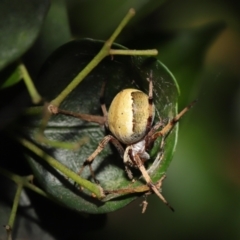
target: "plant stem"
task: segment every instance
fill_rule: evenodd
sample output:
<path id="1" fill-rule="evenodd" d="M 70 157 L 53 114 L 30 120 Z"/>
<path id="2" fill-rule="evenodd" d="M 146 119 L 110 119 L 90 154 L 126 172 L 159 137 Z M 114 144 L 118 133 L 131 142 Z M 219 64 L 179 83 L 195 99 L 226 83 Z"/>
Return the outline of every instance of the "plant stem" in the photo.
<path id="1" fill-rule="evenodd" d="M 18 138 L 18 141 L 24 146 L 28 149 L 30 150 L 38 156 L 45 161 L 51 166 L 55 168 L 81 186 L 88 190 L 92 193 L 96 195 L 97 198 L 102 199 L 104 196 L 103 191 L 100 186 L 97 185 L 87 180 L 82 178 L 77 174 L 56 160 L 41 149 L 34 144 L 27 140 L 23 138 Z"/>
<path id="2" fill-rule="evenodd" d="M 99 63 L 104 58 L 108 55 L 105 51 L 105 48 L 103 47 L 100 52 L 96 55 L 86 67 L 78 74 L 64 90 L 53 100 L 52 99 L 51 104 L 55 106 L 59 106 L 62 102 L 79 84 Z"/>
<path id="3" fill-rule="evenodd" d="M 43 106 L 36 106 L 34 107 L 30 107 L 26 108 L 26 110 L 24 112 L 25 115 L 33 115 L 31 116 L 36 115 L 37 115 L 41 114 L 43 110 Z"/>
<path id="4" fill-rule="evenodd" d="M 135 10 L 134 9 L 130 9 L 126 16 L 125 16 L 116 29 L 110 37 L 105 43 L 102 48 L 99 52 L 88 64 L 72 81 L 55 99 L 51 101 L 51 104 L 58 107 L 62 102 L 78 85 L 99 63 L 103 60 L 106 56 L 115 54 L 128 55 L 155 55 L 157 54 L 157 50 L 125 50 L 117 50 L 111 49 L 111 47 L 113 43 L 120 33 L 130 20 L 135 14 Z"/>
<path id="5" fill-rule="evenodd" d="M 9 171 L 0 167 L 0 174 L 15 182 L 17 184 L 22 184 L 24 188 L 25 187 L 26 187 L 39 194 L 43 196 L 44 197 L 49 198 L 53 200 L 53 198 L 41 189 L 36 186 L 28 181 L 34 177 L 32 175 L 28 176 L 20 176 Z"/>
<path id="6" fill-rule="evenodd" d="M 131 50 L 115 49 L 110 49 L 109 54 L 112 55 L 142 55 L 153 56 L 158 54 L 158 51 L 156 49 L 146 50 Z"/>
<path id="7" fill-rule="evenodd" d="M 118 36 L 121 32 L 123 29 L 128 23 L 135 14 L 135 10 L 132 8 L 131 8 L 123 19 L 115 30 L 111 36 L 108 40 L 107 42 L 109 45 L 109 49 L 113 43 Z"/>
<path id="8" fill-rule="evenodd" d="M 9 219 L 8 224 L 6 228 L 8 234 L 8 238 L 9 240 L 12 239 L 12 234 L 11 234 L 13 227 L 15 219 L 18 206 L 21 194 L 22 188 L 23 190 L 23 186 L 22 184 L 18 184 L 17 190 L 15 195 L 13 204 L 11 212 Z"/>
<path id="9" fill-rule="evenodd" d="M 23 77 L 23 79 L 27 88 L 33 103 L 36 104 L 40 103 L 42 99 L 42 98 L 35 87 L 31 78 L 24 64 L 20 63 L 19 66 L 19 70 L 20 70 Z"/>

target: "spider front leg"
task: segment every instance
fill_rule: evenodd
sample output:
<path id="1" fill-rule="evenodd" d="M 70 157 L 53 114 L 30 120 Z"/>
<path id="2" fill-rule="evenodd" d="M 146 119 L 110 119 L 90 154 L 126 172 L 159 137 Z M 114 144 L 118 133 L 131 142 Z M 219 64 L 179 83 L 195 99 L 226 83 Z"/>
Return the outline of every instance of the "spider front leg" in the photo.
<path id="1" fill-rule="evenodd" d="M 148 116 L 146 128 L 146 132 L 148 133 L 150 131 L 154 117 L 155 110 L 153 102 L 153 92 L 152 71 L 150 71 L 150 76 L 146 79 L 149 81 L 149 85 L 148 102 Z"/>
<path id="2" fill-rule="evenodd" d="M 142 162 L 141 158 L 140 158 L 137 153 L 134 157 L 134 160 L 137 166 L 141 172 L 146 182 L 149 187 L 163 202 L 173 211 L 175 210 L 171 207 L 171 206 L 163 196 L 160 192 L 156 186 L 152 181 L 147 171 Z M 161 178 L 160 187 L 163 181 L 165 177 L 163 178 Z"/>
<path id="3" fill-rule="evenodd" d="M 52 140 L 48 139 L 45 135 L 45 130 L 47 129 L 49 121 L 52 115 L 54 115 L 58 114 L 57 109 L 58 111 L 58 108 L 46 102 L 45 102 L 42 108 L 42 118 L 40 122 L 39 126 L 36 130 L 33 136 L 33 140 L 37 141 L 39 143 L 47 145 L 51 147 L 68 149 L 71 150 L 75 150 L 79 149 L 82 145 L 87 143 L 89 139 L 86 135 L 80 138 L 77 142 L 67 142 Z M 34 107 L 33 107 L 28 111 L 33 111 L 34 113 Z"/>
<path id="4" fill-rule="evenodd" d="M 192 102 L 186 107 L 178 114 L 171 120 L 168 123 L 168 124 L 163 127 L 161 131 L 153 132 L 149 133 L 147 137 L 149 138 L 149 142 L 154 142 L 157 138 L 161 136 L 161 137 L 166 138 L 166 137 L 171 131 L 180 120 L 185 113 L 198 101 L 196 100 L 195 100 Z M 156 126 L 158 124 L 157 122 Z M 155 126 L 154 129 L 156 129 Z"/>
<path id="5" fill-rule="evenodd" d="M 150 158 L 149 154 L 145 151 L 145 142 L 144 140 L 135 144 L 128 146 L 125 151 L 124 156 L 124 162 L 125 164 L 133 167 L 137 167 L 140 171 L 146 183 L 150 190 L 150 192 L 154 192 L 173 212 L 174 210 L 162 195 L 159 190 L 160 187 L 164 178 L 161 178 L 160 184 L 158 183 L 157 185 L 153 183 L 151 178 L 144 165 L 144 162 Z M 162 152 L 160 158 L 164 157 L 163 156 L 163 153 Z"/>
<path id="6" fill-rule="evenodd" d="M 60 108 L 52 104 L 48 105 L 47 108 L 49 113 L 54 115 L 61 114 L 66 116 L 70 116 L 84 121 L 96 123 L 100 125 L 105 125 L 107 128 L 107 111 L 104 99 L 104 94 L 106 82 L 103 82 L 103 83 L 100 95 L 100 103 L 103 114 L 103 116 L 87 114 L 80 113 L 66 110 Z"/>
<path id="7" fill-rule="evenodd" d="M 97 156 L 105 147 L 108 143 L 109 141 L 115 146 L 119 153 L 121 157 L 123 156 L 124 152 L 124 150 L 122 146 L 118 140 L 114 137 L 111 135 L 106 135 L 101 141 L 96 149 L 84 162 L 78 173 L 80 176 L 86 165 L 87 166 L 88 164 L 91 174 L 92 177 L 96 183 L 99 183 L 95 176 L 94 172 L 91 165 L 92 164 L 94 160 Z"/>
<path id="8" fill-rule="evenodd" d="M 97 123 L 100 125 L 104 125 L 106 121 L 106 118 L 103 116 L 94 115 L 88 114 L 84 114 L 75 112 L 62 109 L 59 108 L 53 105 L 49 105 L 48 108 L 48 109 L 50 113 L 55 115 L 60 114 L 64 115 L 69 116 L 80 119 L 85 121 Z"/>
<path id="9" fill-rule="evenodd" d="M 96 123 L 100 125 L 105 125 L 106 121 L 106 117 L 105 116 L 101 116 L 88 114 L 79 113 L 62 109 L 52 104 L 45 104 L 43 114 L 44 115 L 41 122 L 39 129 L 35 137 L 39 142 L 45 143 L 51 146 L 56 147 L 65 148 L 74 150 L 78 149 L 81 145 L 88 142 L 88 137 L 84 137 L 80 139 L 81 140 L 76 143 L 56 142 L 46 139 L 45 134 L 44 136 L 44 131 L 46 128 L 51 115 L 55 115 L 60 114 L 80 119 L 84 121 L 86 121 Z"/>
<path id="10" fill-rule="evenodd" d="M 144 201 L 139 205 L 142 206 L 142 213 L 145 213 L 146 210 L 148 205 L 147 199 L 148 195 L 152 194 L 152 191 L 149 191 L 145 193 L 144 196 L 145 197 Z M 154 184 L 158 190 L 159 191 L 161 191 L 162 184 L 164 180 L 166 177 L 166 175 L 163 175 L 160 180 L 159 180 Z M 172 208 L 171 209 L 172 211 Z"/>

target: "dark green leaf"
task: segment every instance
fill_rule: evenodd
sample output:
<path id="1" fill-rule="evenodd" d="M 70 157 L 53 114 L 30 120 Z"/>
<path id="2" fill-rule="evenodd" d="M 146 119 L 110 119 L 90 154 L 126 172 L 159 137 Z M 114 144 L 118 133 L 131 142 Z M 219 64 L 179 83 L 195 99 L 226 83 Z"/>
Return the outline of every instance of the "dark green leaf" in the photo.
<path id="1" fill-rule="evenodd" d="M 0 0 L 0 27 L 1 31 L 0 42 L 0 69 L 17 59 L 30 47 L 36 38 L 42 24 L 45 15 L 48 9 L 49 5 L 49 0 L 13 0 L 10 2 L 7 0 Z"/>
<path id="2" fill-rule="evenodd" d="M 14 85 L 20 81 L 21 81 L 22 77 L 22 76 L 18 68 L 18 66 L 17 64 L 13 64 L 9 66 L 2 71 L 0 73 L 0 89 L 2 89 L 10 87 Z"/>
<path id="3" fill-rule="evenodd" d="M 45 19 L 40 33 L 37 39 L 34 44 L 24 57 L 24 61 L 27 66 L 28 70 L 34 78 L 38 73 L 42 65 L 50 54 L 63 44 L 71 40 L 72 38 L 70 30 L 68 15 L 67 16 L 66 1 L 64 0 L 55 0 L 51 2 L 51 7 L 49 10 Z"/>
<path id="4" fill-rule="evenodd" d="M 148 81 L 146 80 L 151 70 L 153 71 L 154 96 L 154 100 L 157 112 L 156 113 L 155 122 L 160 119 L 168 119 L 176 116 L 177 108 L 178 88 L 174 78 L 167 68 L 154 58 L 125 56 L 109 56 L 102 61 L 67 98 L 62 104 L 61 108 L 77 112 L 88 113 L 95 115 L 102 115 L 100 107 L 99 99 L 101 87 L 104 81 L 107 81 L 105 93 L 105 100 L 108 108 L 114 96 L 121 90 L 125 88 L 139 88 L 148 94 Z M 104 42 L 87 39 L 88 40 L 73 41 L 64 45 L 57 50 L 47 61 L 41 72 L 39 79 L 38 86 L 39 91 L 46 100 L 51 100 L 57 96 L 66 86 L 87 64 L 97 54 Z M 68 141 L 75 142 L 85 136 L 89 136 L 89 143 L 85 144 L 77 152 L 62 149 L 46 148 L 44 149 L 59 161 L 74 171 L 77 172 L 86 158 L 96 149 L 100 140 L 106 135 L 108 131 L 96 124 L 85 122 L 75 118 L 58 115 L 59 116 L 52 117 L 45 134 L 49 139 L 61 141 Z M 30 163 L 36 176 L 47 191 L 54 196 L 65 205 L 76 210 L 91 213 L 103 213 L 116 210 L 131 202 L 138 195 L 131 195 L 109 201 L 104 203 L 91 197 L 87 197 L 81 192 L 73 186 L 73 183 L 66 179 L 58 172 L 50 167 L 45 165 L 41 159 L 37 159 L 30 158 Z M 143 179 L 138 179 L 134 185 L 130 182 L 124 170 L 124 166 L 123 161 L 116 150 L 112 145 L 108 145 L 104 151 L 96 158 L 93 164 L 93 168 L 97 178 L 104 189 L 114 190 L 130 186 L 132 187 L 145 184 Z M 154 160 L 159 149 L 159 145 L 155 145 L 155 151 L 151 151 L 151 161 L 148 163 L 154 163 L 150 168 L 150 174 L 154 182 L 158 180 L 166 171 L 171 160 L 176 141 L 177 127 L 167 139 L 164 158 L 160 165 L 159 160 Z M 82 177 L 92 180 L 88 167 L 83 172 Z M 137 169 L 134 173 L 137 179 L 141 176 Z M 28 129 L 27 130 L 31 136 L 35 128 Z M 122 46 L 114 44 L 114 48 L 123 48 Z M 37 127 L 37 122 L 33 120 L 31 124 Z"/>

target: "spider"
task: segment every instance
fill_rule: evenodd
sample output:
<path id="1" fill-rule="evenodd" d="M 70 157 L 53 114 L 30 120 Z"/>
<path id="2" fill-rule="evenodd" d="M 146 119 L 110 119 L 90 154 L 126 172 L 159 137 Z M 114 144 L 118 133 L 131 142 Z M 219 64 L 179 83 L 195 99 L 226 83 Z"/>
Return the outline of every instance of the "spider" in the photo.
<path id="1" fill-rule="evenodd" d="M 192 106 L 195 101 L 190 104 L 164 126 L 161 120 L 154 125 L 153 124 L 155 113 L 155 107 L 153 101 L 153 92 L 152 71 L 150 75 L 147 79 L 149 83 L 149 90 L 148 95 L 137 89 L 133 89 L 131 88 L 120 91 L 114 98 L 110 106 L 108 112 L 103 99 L 105 84 L 103 85 L 100 99 L 103 116 L 97 116 L 72 112 L 61 109 L 51 105 L 49 107 L 49 111 L 53 114 L 62 114 L 75 117 L 80 119 L 105 125 L 105 127 L 109 129 L 111 133 L 103 138 L 96 149 L 84 162 L 79 172 L 80 176 L 85 166 L 88 165 L 92 176 L 95 182 L 98 183 L 91 165 L 98 154 L 103 150 L 106 145 L 110 142 L 115 146 L 124 162 L 126 172 L 129 178 L 133 181 L 133 175 L 130 168 L 133 167 L 138 168 L 141 172 L 149 188 L 172 210 L 173 210 L 151 179 L 143 163 L 151 158 L 148 153 L 158 136 L 162 138 L 160 150 L 163 151 L 162 147 L 164 140 L 180 119 Z"/>

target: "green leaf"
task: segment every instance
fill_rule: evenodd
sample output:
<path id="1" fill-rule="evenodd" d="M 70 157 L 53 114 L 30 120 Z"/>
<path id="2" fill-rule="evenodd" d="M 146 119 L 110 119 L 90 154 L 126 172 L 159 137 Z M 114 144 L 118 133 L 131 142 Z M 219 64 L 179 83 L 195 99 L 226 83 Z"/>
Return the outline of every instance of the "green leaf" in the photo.
<path id="1" fill-rule="evenodd" d="M 0 89 L 2 89 L 10 87 L 16 84 L 22 80 L 22 76 L 18 68 L 18 65 L 16 64 L 12 64 L 6 68 L 2 71 L 0 73 Z"/>
<path id="2" fill-rule="evenodd" d="M 51 2 L 51 6 L 46 16 L 42 27 L 39 35 L 37 39 L 34 44 L 24 57 L 24 61 L 27 66 L 28 70 L 31 74 L 31 75 L 35 77 L 39 71 L 42 65 L 50 54 L 63 44 L 71 40 L 72 38 L 70 30 L 68 15 L 67 16 L 66 1 L 64 0 L 55 0 Z"/>
<path id="3" fill-rule="evenodd" d="M 0 0 L 0 27 L 1 31 L 0 42 L 0 69 L 4 68 L 7 65 L 20 57 L 32 44 L 36 38 L 39 32 L 46 13 L 48 9 L 49 5 L 49 0 L 34 0 L 30 1 L 26 0 L 12 0 L 11 3 L 7 0 Z"/>
<path id="4" fill-rule="evenodd" d="M 109 56 L 102 61 L 66 99 L 60 107 L 72 111 L 97 115 L 102 115 L 99 101 L 100 93 L 103 82 L 107 81 L 105 92 L 105 101 L 108 108 L 115 95 L 121 90 L 127 88 L 139 88 L 148 94 L 148 79 L 151 69 L 153 73 L 154 95 L 154 101 L 156 108 L 156 112 L 155 123 L 160 119 L 168 119 L 174 117 L 177 111 L 178 86 L 173 76 L 165 66 L 153 57 L 119 56 Z M 54 52 L 46 62 L 40 74 L 37 85 L 42 96 L 48 101 L 56 97 L 67 85 L 87 64 L 98 52 L 101 48 L 104 42 L 88 39 L 70 42 L 64 45 Z M 109 132 L 95 123 L 89 123 L 70 117 L 59 115 L 51 118 L 45 133 L 46 137 L 51 140 L 76 142 L 80 139 L 87 136 L 89 138 L 89 142 L 76 151 L 46 147 L 42 149 L 76 173 L 79 170 L 83 162 L 96 148 L 99 142 Z M 105 202 L 86 195 L 74 186 L 74 183 L 68 180 L 56 170 L 45 164 L 43 160 L 32 157 L 29 161 L 35 175 L 45 190 L 60 201 L 63 204 L 78 211 L 92 213 L 104 213 L 114 211 L 126 205 L 140 195 L 133 195 L 133 194 L 118 198 Z M 141 176 L 138 170 L 134 171 L 134 175 L 137 181 L 132 185 L 125 172 L 123 161 L 114 147 L 109 144 L 102 153 L 97 156 L 92 165 L 97 178 L 104 189 L 110 190 L 114 190 L 130 186 L 132 187 L 146 184 L 142 178 L 138 179 Z M 151 151 L 151 159 L 147 165 L 151 177 L 154 182 L 158 180 L 166 171 L 170 163 L 176 143 L 177 131 L 176 127 L 168 137 L 166 142 L 164 158 L 161 163 L 155 158 L 159 150 L 159 145 L 155 144 L 153 151 Z M 28 124 L 31 124 L 32 128 L 24 128 L 25 133 L 27 132 L 32 139 L 34 132 L 37 128 L 39 121 L 33 118 Z M 81 176 L 92 181 L 91 175 L 87 166 Z M 114 43 L 113 48 L 125 48 Z"/>

